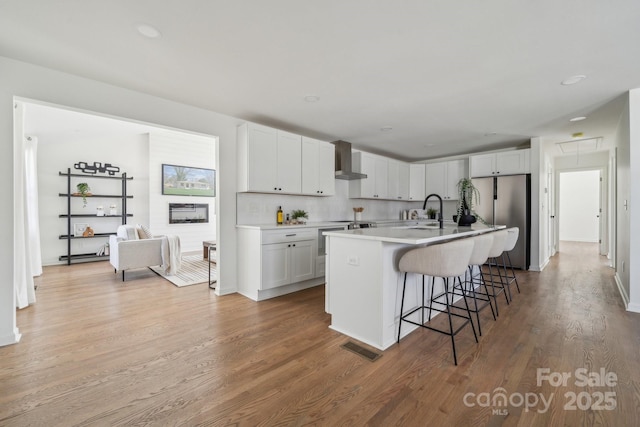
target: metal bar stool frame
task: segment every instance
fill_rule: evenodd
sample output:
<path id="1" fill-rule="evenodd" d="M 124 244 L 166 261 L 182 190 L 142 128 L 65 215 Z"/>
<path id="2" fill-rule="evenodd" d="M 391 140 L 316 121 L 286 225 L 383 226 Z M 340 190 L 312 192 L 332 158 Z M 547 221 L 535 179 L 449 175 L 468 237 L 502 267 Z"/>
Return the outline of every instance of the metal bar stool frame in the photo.
<path id="1" fill-rule="evenodd" d="M 497 300 L 497 298 L 500 293 L 504 293 L 507 305 L 510 305 L 511 295 L 509 282 L 503 279 L 500 265 L 498 261 L 498 257 L 501 257 L 504 252 L 504 247 L 507 237 L 507 233 L 506 229 L 493 232 L 494 240 L 494 245 L 493 245 L 486 263 L 484 265 L 488 270 L 487 274 L 483 272 L 483 278 L 490 281 L 491 285 L 491 291 L 490 295 L 494 300 L 496 316 L 499 316 L 499 310 Z"/>
<path id="2" fill-rule="evenodd" d="M 453 294 L 461 296 L 470 296 L 473 300 L 473 307 L 469 310 L 476 314 L 476 321 L 478 325 L 478 334 L 482 336 L 480 317 L 480 311 L 489 306 L 494 320 L 496 320 L 496 314 L 491 300 L 492 296 L 489 292 L 482 268 L 482 265 L 486 262 L 488 252 L 493 241 L 493 236 L 489 233 L 471 238 L 476 242 L 470 263 L 465 274 L 465 281 L 459 285 L 454 285 Z M 475 275 L 472 267 L 477 267 L 478 271 Z M 480 301 L 480 306 L 477 302 Z"/>
<path id="3" fill-rule="evenodd" d="M 450 336 L 452 345 L 454 364 L 457 365 L 457 353 L 455 345 L 455 335 L 463 329 L 468 324 L 470 324 L 473 332 L 474 338 L 477 344 L 478 339 L 469 308 L 466 295 L 461 296 L 464 302 L 465 308 L 457 307 L 453 304 L 454 295 L 450 286 L 450 279 L 455 283 L 456 278 L 461 286 L 461 281 L 459 276 L 447 277 L 440 277 L 443 281 L 444 287 L 443 292 L 434 296 L 436 276 L 431 276 L 431 292 L 429 300 L 429 307 L 425 306 L 425 274 L 422 274 L 422 283 L 421 302 L 419 306 L 414 308 L 407 313 L 403 313 L 405 300 L 407 276 L 411 271 L 405 271 L 404 277 L 398 329 L 398 337 L 397 341 L 399 344 L 401 337 L 402 321 L 446 335 Z M 431 321 L 432 310 L 442 313 L 447 313 L 449 328 L 448 330 L 439 329 L 425 323 L 424 320 L 424 310 L 428 310 L 428 319 L 427 323 Z M 465 319 L 461 325 L 454 329 L 452 316 Z M 420 323 L 406 318 L 420 310 Z M 466 316 L 452 311 L 454 309 L 466 311 Z M 444 306 L 444 308 L 433 307 L 434 303 Z M 457 243 L 457 241 L 441 245 L 449 245 Z M 467 270 L 465 265 L 462 275 Z M 439 300 L 444 296 L 445 302 Z"/>

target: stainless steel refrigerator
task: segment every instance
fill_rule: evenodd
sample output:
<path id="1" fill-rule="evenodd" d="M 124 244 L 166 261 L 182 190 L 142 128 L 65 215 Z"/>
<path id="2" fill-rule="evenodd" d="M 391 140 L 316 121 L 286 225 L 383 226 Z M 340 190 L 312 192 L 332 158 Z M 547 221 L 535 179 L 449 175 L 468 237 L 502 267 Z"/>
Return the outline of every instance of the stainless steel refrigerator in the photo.
<path id="1" fill-rule="evenodd" d="M 474 210 L 489 224 L 502 225 L 509 227 L 519 227 L 519 237 L 515 247 L 509 254 L 513 267 L 525 270 L 529 268 L 530 260 L 531 196 L 530 198 L 531 187 L 530 174 L 520 175 L 480 178 L 473 178 L 472 182 L 479 191 L 480 195 L 479 203 L 474 206 Z"/>

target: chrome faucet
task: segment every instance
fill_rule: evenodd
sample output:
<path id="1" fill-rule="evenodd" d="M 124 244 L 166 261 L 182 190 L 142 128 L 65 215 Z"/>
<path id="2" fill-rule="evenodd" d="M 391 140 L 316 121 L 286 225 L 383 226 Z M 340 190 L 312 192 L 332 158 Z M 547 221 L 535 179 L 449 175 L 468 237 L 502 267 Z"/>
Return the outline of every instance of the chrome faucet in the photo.
<path id="1" fill-rule="evenodd" d="M 439 200 L 439 212 L 438 216 L 439 228 L 443 230 L 443 213 L 442 215 L 443 209 L 443 201 L 441 197 L 437 194 L 434 193 L 427 196 L 423 204 L 423 210 L 426 209 L 427 201 L 433 196 L 437 197 Z"/>

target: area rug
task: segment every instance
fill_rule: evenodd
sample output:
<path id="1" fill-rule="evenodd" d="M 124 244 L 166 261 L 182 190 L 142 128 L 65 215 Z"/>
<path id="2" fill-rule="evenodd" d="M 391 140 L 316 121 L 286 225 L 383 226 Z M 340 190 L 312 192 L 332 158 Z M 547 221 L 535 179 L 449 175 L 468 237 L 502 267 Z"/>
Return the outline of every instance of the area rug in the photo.
<path id="1" fill-rule="evenodd" d="M 198 284 L 205 283 L 209 280 L 208 273 L 209 266 L 207 261 L 202 258 L 202 255 L 190 255 L 186 256 L 182 255 L 181 269 L 175 275 L 165 275 L 161 267 L 148 267 L 154 272 L 168 280 L 176 286 L 180 287 Z M 211 263 L 211 280 L 213 281 L 217 279 L 217 271 L 215 263 Z"/>

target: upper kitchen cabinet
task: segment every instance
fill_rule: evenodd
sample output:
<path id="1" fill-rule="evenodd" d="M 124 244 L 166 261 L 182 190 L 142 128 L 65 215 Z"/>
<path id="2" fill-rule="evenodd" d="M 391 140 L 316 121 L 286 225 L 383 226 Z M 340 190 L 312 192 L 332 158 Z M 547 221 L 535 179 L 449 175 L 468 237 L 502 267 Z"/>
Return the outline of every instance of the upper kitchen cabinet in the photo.
<path id="1" fill-rule="evenodd" d="M 388 198 L 388 159 L 384 157 L 364 152 L 354 152 L 352 155 L 352 167 L 353 171 L 366 174 L 368 178 L 353 180 L 350 181 L 350 198 L 361 198 L 384 199 Z"/>
<path id="2" fill-rule="evenodd" d="M 330 196 L 335 194 L 335 148 L 333 144 L 305 137 L 302 137 L 302 194 L 322 196 Z"/>
<path id="3" fill-rule="evenodd" d="M 409 200 L 409 177 L 410 175 L 409 164 L 407 163 L 392 159 L 388 159 L 388 198 L 394 200 Z"/>
<path id="4" fill-rule="evenodd" d="M 302 148 L 301 136 L 252 123 L 242 124 L 238 129 L 238 171 L 239 191 L 294 194 L 301 193 L 301 152 Z"/>
<path id="5" fill-rule="evenodd" d="M 425 164 L 420 163 L 416 164 L 409 164 L 409 200 L 416 201 L 420 201 L 424 200 L 426 196 L 425 189 Z"/>
<path id="6" fill-rule="evenodd" d="M 453 160 L 453 161 L 425 164 L 425 171 L 426 178 L 425 183 L 426 196 L 433 193 L 440 195 L 443 200 L 458 200 L 457 184 L 459 180 L 465 176 L 465 165 L 464 160 Z"/>
<path id="7" fill-rule="evenodd" d="M 479 177 L 501 175 L 510 175 L 530 173 L 530 149 L 502 152 L 470 156 L 470 173 L 471 177 Z"/>

